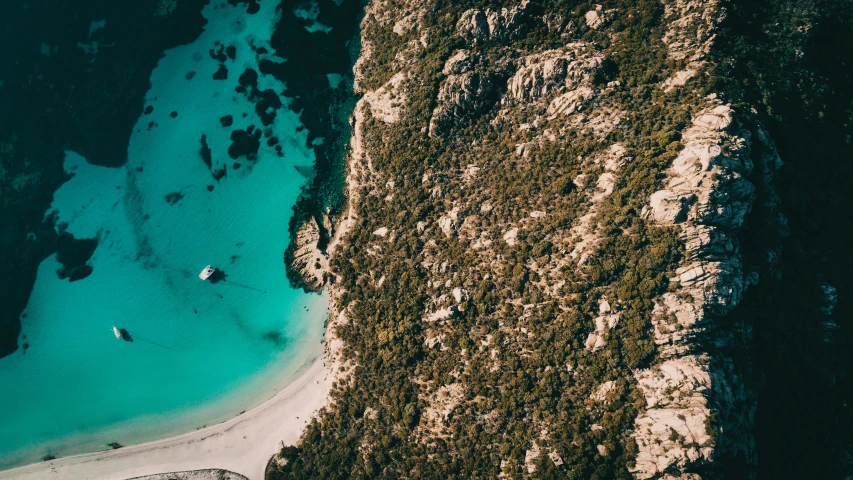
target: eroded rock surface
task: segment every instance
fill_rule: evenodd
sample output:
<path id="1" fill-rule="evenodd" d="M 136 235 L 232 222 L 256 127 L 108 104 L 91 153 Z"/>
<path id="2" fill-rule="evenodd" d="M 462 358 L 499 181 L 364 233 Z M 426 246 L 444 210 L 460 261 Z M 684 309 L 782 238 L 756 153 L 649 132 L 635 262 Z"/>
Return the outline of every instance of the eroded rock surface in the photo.
<path id="1" fill-rule="evenodd" d="M 321 232 L 316 220 L 312 218 L 299 228 L 295 241 L 295 249 L 291 263 L 293 269 L 299 273 L 306 287 L 313 290 L 317 290 L 323 286 L 326 280 L 325 275 L 328 270 L 328 255 L 319 248 L 321 237 Z"/>
<path id="2" fill-rule="evenodd" d="M 733 364 L 723 352 L 729 343 L 728 333 L 714 325 L 714 320 L 731 312 L 740 302 L 746 289 L 757 282 L 757 266 L 744 266 L 739 237 L 746 224 L 756 197 L 755 188 L 749 179 L 754 169 L 750 148 L 753 141 L 766 142 L 760 130 L 750 131 L 739 122 L 733 108 L 712 96 L 682 134 L 683 147 L 669 169 L 665 189 L 652 193 L 646 215 L 658 224 L 677 225 L 687 255 L 672 281 L 678 288 L 657 298 L 653 319 L 655 342 L 658 346 L 662 362 L 635 375 L 647 402 L 647 409 L 636 418 L 634 436 L 640 448 L 633 473 L 639 478 L 650 478 L 674 468 L 683 472 L 709 464 L 719 455 L 741 456 L 749 463 L 756 462 L 752 426 L 755 404 Z M 761 165 L 768 173 L 762 179 L 768 183 L 779 163 L 772 145 L 763 145 L 765 152 Z M 774 195 L 770 186 L 768 195 L 772 202 Z M 708 354 L 714 344 L 717 355 Z"/>

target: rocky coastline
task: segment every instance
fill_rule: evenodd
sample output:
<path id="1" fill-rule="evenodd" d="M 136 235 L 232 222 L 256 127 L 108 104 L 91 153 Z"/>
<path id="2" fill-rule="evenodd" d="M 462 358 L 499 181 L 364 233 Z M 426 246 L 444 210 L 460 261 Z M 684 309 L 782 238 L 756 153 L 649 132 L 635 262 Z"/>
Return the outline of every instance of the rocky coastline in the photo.
<path id="1" fill-rule="evenodd" d="M 300 113 L 300 119 L 308 133 L 306 146 L 313 150 L 315 157 L 314 170 L 294 210 L 289 229 L 292 241 L 285 251 L 284 259 L 291 285 L 317 292 L 328 280 L 327 269 L 328 245 L 335 233 L 334 223 L 346 206 L 345 194 L 345 159 L 351 132 L 349 119 L 355 104 L 352 69 L 358 49 L 358 25 L 362 9 L 360 1 L 337 2 L 329 0 L 312 3 L 312 14 L 282 15 L 272 41 L 272 46 L 280 56 L 287 59 L 287 68 L 276 69 L 271 72 L 288 86 L 285 94 L 290 100 L 290 108 Z M 296 1 L 284 1 L 281 8 L 298 13 L 306 4 Z M 324 27 L 320 29 L 312 27 L 315 23 Z"/>
<path id="2" fill-rule="evenodd" d="M 391 10 L 384 2 L 369 2 L 361 25 L 362 51 L 355 68 L 355 91 L 363 95 L 353 114 L 353 150 L 348 157 L 349 209 L 339 220 L 336 239 L 346 235 L 347 260 L 303 247 L 299 256 L 305 284 L 320 285 L 332 277 L 348 313 L 342 332 L 344 357 L 363 367 L 349 383 L 333 393 L 334 403 L 309 430 L 309 436 L 322 431 L 331 446 L 341 432 L 329 426 L 353 421 L 347 435 L 361 436 L 362 459 L 337 466 L 366 472 L 370 450 L 409 455 L 461 455 L 470 429 L 494 431 L 491 420 L 506 414 L 485 398 L 479 383 L 501 385 L 506 365 L 532 369 L 540 387 L 559 375 L 561 395 L 586 395 L 585 415 L 562 403 L 560 416 L 587 416 L 586 424 L 566 439 L 561 422 L 530 405 L 523 410 L 530 431 L 514 439 L 515 450 L 489 454 L 493 466 L 479 471 L 459 460 L 462 471 L 509 475 L 562 470 L 644 478 L 721 478 L 730 471 L 755 471 L 759 462 L 754 430 L 763 373 L 749 358 L 754 325 L 737 312 L 746 291 L 766 278 L 773 283 L 788 229 L 775 182 L 783 161 L 755 110 L 732 101 L 714 80 L 716 42 L 727 10 L 717 1 L 662 1 L 659 45 L 667 66 L 639 82 L 627 58 L 629 25 L 619 2 L 567 15 L 528 1 L 504 9 L 452 9 L 404 2 Z M 394 338 L 414 335 L 421 343 L 408 378 L 394 387 L 417 399 L 404 407 L 419 412 L 412 424 L 397 423 L 387 405 L 361 398 L 365 418 L 344 420 L 358 382 L 375 382 L 374 364 L 363 355 L 376 347 L 361 335 L 390 335 L 375 317 L 385 311 L 381 292 L 400 281 L 392 249 L 412 246 L 420 267 L 408 270 L 423 280 L 407 291 L 422 298 L 420 319 Z M 606 276 L 615 232 L 633 236 L 642 221 L 662 262 L 647 275 L 660 286 L 632 284 L 633 279 Z M 278 475 L 330 473 L 322 445 L 290 450 Z M 526 177 L 528 191 L 499 194 L 494 190 L 494 174 L 512 176 L 501 162 L 525 172 L 552 161 L 547 183 L 540 187 L 534 172 Z M 566 354 L 525 367 L 530 358 L 552 358 L 537 348 L 537 337 L 555 338 L 548 325 L 554 322 L 580 339 L 565 343 Z M 652 94 L 664 124 L 642 138 L 631 133 L 652 114 L 649 105 L 626 100 Z M 323 218 L 302 224 L 303 246 L 321 239 Z M 532 36 L 561 39 L 529 53 L 513 42 Z M 625 367 L 602 367 L 600 359 L 633 356 L 633 348 L 642 352 Z M 398 443 L 391 448 L 374 442 L 391 424 Z M 637 287 L 657 293 L 647 300 L 624 294 Z M 566 216 L 558 195 L 568 195 L 575 212 Z M 588 318 L 589 326 L 577 328 L 569 318 Z M 407 212 L 391 205 L 405 198 L 411 205 Z M 496 311 L 489 306 L 503 295 L 504 306 Z M 562 158 L 576 156 L 577 162 L 567 169 Z M 386 468 L 404 468 L 401 460 L 383 464 Z M 431 152 L 425 159 L 407 145 Z M 423 468 L 434 473 L 444 470 L 431 463 Z M 643 149 L 661 148 L 651 159 Z M 406 169 L 396 158 L 420 166 Z M 631 423 L 610 424 L 618 415 Z M 579 150 L 567 141 L 591 144 Z M 563 215 L 560 228 L 550 221 Z M 447 26 L 437 18 L 454 18 Z M 518 453 L 519 442 L 531 445 Z"/>

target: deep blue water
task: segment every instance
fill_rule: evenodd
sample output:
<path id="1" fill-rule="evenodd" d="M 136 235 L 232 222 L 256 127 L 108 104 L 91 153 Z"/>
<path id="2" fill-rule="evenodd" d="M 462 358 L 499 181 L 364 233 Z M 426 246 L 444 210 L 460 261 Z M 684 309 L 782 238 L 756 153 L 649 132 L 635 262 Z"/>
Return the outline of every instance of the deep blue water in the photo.
<path id="1" fill-rule="evenodd" d="M 64 168 L 73 177 L 55 192 L 53 204 L 44 215 L 57 214 L 57 224 L 77 238 L 97 238 L 98 245 L 89 263 L 93 269 L 90 276 L 74 282 L 58 278 L 59 263 L 55 255 L 42 262 L 22 323 L 22 341 L 28 347 L 0 360 L 0 468 L 39 460 L 48 453 L 59 456 L 105 448 L 108 442 L 132 444 L 186 431 L 223 420 L 267 398 L 321 351 L 322 328 L 326 313 L 326 298 L 289 288 L 283 260 L 292 208 L 314 162 L 297 116 L 284 105 L 280 108 L 260 91 L 282 92 L 285 86 L 270 76 L 259 74 L 256 81 L 241 75 L 248 69 L 258 73 L 258 60 L 282 61 L 267 53 L 254 53 L 260 47 L 270 53 L 269 41 L 278 15 L 273 2 L 262 2 L 260 12 L 249 15 L 244 6 L 215 1 L 203 10 L 209 24 L 194 43 L 169 50 L 151 75 L 151 87 L 146 96 L 147 113 L 141 115 L 130 139 L 127 164 L 120 168 L 94 167 L 74 151 L 66 151 Z M 217 283 L 199 281 L 198 273 L 208 263 L 224 271 L 226 279 Z M 112 326 L 127 329 L 134 342 L 114 338 Z M 209 148 L 209 166 L 200 152 Z M 260 97 L 271 103 L 256 109 Z"/>

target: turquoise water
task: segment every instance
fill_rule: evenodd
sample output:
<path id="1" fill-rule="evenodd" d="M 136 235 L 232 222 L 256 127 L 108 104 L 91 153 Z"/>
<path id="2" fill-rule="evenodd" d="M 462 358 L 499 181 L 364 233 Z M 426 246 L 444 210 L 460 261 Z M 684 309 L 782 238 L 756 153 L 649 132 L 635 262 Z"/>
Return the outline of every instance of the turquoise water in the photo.
<path id="1" fill-rule="evenodd" d="M 73 283 L 57 278 L 58 261 L 52 256 L 42 263 L 23 321 L 22 342 L 30 346 L 0 361 L 0 468 L 39 460 L 48 453 L 60 456 L 106 448 L 107 443 L 131 444 L 176 434 L 227 419 L 270 396 L 320 353 L 326 298 L 289 288 L 282 258 L 289 239 L 287 228 L 292 209 L 305 178 L 297 172 L 309 170 L 314 161 L 296 115 L 283 106 L 269 129 L 283 147 L 281 156 L 262 137 L 256 162 L 228 157 L 232 129 L 263 126 L 247 96 L 234 91 L 245 68 L 257 69 L 258 59 L 249 46 L 266 48 L 277 17 L 274 2 L 263 2 L 259 13 L 249 16 L 243 7 L 216 1 L 205 8 L 208 27 L 195 43 L 169 50 L 153 72 L 146 102 L 154 111 L 141 116 L 130 140 L 127 165 L 118 169 L 91 166 L 75 152 L 66 152 L 65 169 L 74 176 L 56 192 L 51 210 L 76 238 L 98 238 L 91 276 Z M 212 79 L 220 64 L 208 52 L 218 42 L 236 47 L 236 59 L 223 61 L 229 71 L 227 80 Z M 214 169 L 227 166 L 227 174 L 217 182 L 199 154 L 204 133 Z M 201 282 L 197 274 L 209 263 L 228 274 L 224 282 Z M 286 87 L 271 77 L 260 75 L 257 86 L 281 93 Z M 113 325 L 131 332 L 133 343 L 114 338 Z M 225 129 L 219 119 L 232 115 L 234 125 Z"/>

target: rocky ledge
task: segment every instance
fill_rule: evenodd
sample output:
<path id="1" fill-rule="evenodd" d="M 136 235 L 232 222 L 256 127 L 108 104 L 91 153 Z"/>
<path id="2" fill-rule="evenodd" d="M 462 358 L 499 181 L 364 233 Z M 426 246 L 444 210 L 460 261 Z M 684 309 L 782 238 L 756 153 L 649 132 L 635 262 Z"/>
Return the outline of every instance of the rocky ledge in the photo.
<path id="1" fill-rule="evenodd" d="M 675 469 L 684 472 L 709 464 L 717 456 L 743 456 L 751 465 L 756 462 L 752 432 L 753 400 L 724 354 L 727 332 L 718 331 L 712 320 L 727 314 L 739 304 L 746 288 L 758 281 L 757 273 L 744 268 L 738 236 L 743 229 L 755 198 L 755 190 L 749 179 L 754 167 L 749 150 L 753 135 L 736 121 L 731 107 L 710 96 L 705 108 L 695 116 L 692 123 L 682 134 L 683 148 L 669 170 L 666 188 L 653 194 L 646 214 L 658 224 L 679 226 L 685 251 L 685 261 L 671 281 L 677 287 L 656 300 L 653 319 L 655 343 L 659 346 L 661 362 L 648 369 L 637 371 L 635 377 L 646 399 L 646 408 L 635 421 L 634 437 L 639 447 L 636 465 L 632 470 L 638 478 L 648 478 Z M 778 155 L 762 158 L 773 169 L 778 168 Z"/>

